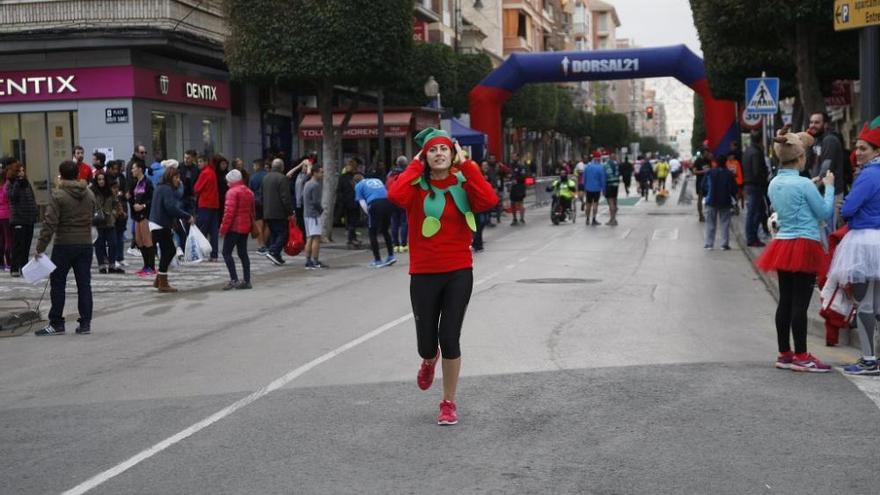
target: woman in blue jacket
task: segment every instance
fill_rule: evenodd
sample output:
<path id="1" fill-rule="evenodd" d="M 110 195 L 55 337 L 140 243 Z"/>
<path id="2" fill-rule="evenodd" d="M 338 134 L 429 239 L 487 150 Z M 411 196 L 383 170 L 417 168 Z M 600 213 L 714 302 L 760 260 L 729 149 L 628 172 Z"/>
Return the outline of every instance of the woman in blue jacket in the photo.
<path id="1" fill-rule="evenodd" d="M 855 148 L 856 158 L 861 170 L 842 206 L 841 214 L 850 229 L 836 249 L 829 276 L 834 277 L 842 283 L 851 284 L 853 295 L 858 303 L 859 334 L 862 356 L 855 364 L 844 367 L 844 373 L 860 375 L 879 375 L 880 371 L 874 347 L 874 335 L 877 322 L 880 318 L 880 239 L 880 116 L 864 126 L 859 136 Z"/>
<path id="2" fill-rule="evenodd" d="M 780 170 L 769 186 L 768 194 L 777 213 L 780 226 L 778 234 L 755 263 L 762 271 L 777 271 L 779 283 L 779 301 L 775 319 L 777 331 L 779 355 L 775 363 L 776 368 L 807 372 L 829 372 L 831 367 L 807 352 L 807 312 L 815 284 L 817 274 L 824 273 L 827 264 L 825 252 L 820 241 L 820 223 L 829 217 L 833 211 L 834 193 L 834 175 L 829 171 L 823 179 L 825 186 L 825 196 L 820 195 L 812 180 L 799 176 L 806 163 L 805 150 L 813 144 L 813 138 L 807 133 L 790 133 L 781 131 L 774 141 L 774 151 L 780 162 Z M 795 350 L 791 351 L 790 336 L 793 336 Z"/>

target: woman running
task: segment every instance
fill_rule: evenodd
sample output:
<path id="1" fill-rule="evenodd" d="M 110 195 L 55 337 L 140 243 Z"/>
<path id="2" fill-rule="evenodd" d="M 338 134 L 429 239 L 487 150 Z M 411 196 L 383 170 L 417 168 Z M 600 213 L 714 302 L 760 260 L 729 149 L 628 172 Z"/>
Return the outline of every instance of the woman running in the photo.
<path id="1" fill-rule="evenodd" d="M 858 138 L 855 149 L 856 160 L 861 170 L 842 206 L 841 214 L 850 229 L 835 251 L 829 275 L 844 284 L 851 284 L 854 298 L 858 302 L 859 338 L 862 356 L 857 362 L 843 368 L 844 373 L 856 375 L 879 375 L 880 371 L 874 346 L 875 330 L 880 317 L 880 252 L 880 116 L 864 126 Z"/>
<path id="2" fill-rule="evenodd" d="M 819 193 L 812 180 L 799 176 L 806 163 L 805 150 L 813 144 L 813 138 L 807 133 L 790 133 L 784 128 L 775 139 L 774 150 L 780 163 L 780 170 L 769 186 L 768 194 L 776 210 L 780 226 L 778 234 L 755 263 L 763 272 L 776 271 L 779 279 L 779 301 L 775 319 L 777 331 L 779 355 L 775 363 L 775 368 L 806 372 L 829 372 L 830 367 L 807 352 L 807 313 L 817 274 L 823 273 L 827 267 L 826 256 L 820 240 L 820 223 L 832 215 L 834 198 L 834 175 L 830 172 L 822 179 L 825 185 L 824 199 Z M 789 335 L 793 335 L 795 350 L 791 351 Z"/>
<path id="3" fill-rule="evenodd" d="M 450 425 L 458 423 L 455 396 L 461 363 L 460 332 L 473 287 L 471 243 L 473 233 L 476 229 L 474 211 L 487 211 L 497 204 L 498 198 L 493 188 L 484 178 L 478 166 L 472 161 L 459 161 L 459 149 L 446 132 L 431 127 L 420 132 L 415 139 L 421 150 L 409 165 L 391 185 L 388 194 L 390 201 L 406 210 L 409 230 L 411 284 L 410 293 L 416 327 L 418 351 L 423 360 L 417 375 L 417 385 L 423 390 L 429 389 L 433 381 L 435 365 L 442 354 L 443 395 L 437 424 Z"/>

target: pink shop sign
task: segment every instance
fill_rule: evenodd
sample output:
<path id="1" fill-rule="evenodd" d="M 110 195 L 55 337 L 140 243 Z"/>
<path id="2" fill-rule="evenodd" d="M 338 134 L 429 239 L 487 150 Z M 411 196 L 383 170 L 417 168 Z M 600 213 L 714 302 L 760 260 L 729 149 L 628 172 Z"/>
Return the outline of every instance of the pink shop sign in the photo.
<path id="1" fill-rule="evenodd" d="M 121 98 L 143 98 L 224 109 L 230 108 L 230 95 L 228 82 L 195 77 L 169 72 L 163 72 L 132 66 L 116 66 L 112 67 L 0 72 L 0 104 L 24 102 Z"/>

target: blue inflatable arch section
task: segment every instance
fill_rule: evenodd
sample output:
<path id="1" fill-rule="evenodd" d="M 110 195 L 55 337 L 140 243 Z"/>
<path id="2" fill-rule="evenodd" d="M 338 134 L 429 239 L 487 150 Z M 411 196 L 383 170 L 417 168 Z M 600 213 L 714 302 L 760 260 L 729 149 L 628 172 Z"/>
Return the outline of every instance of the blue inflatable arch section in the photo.
<path id="1" fill-rule="evenodd" d="M 505 101 L 523 86 L 532 83 L 567 82 L 632 79 L 658 77 L 674 77 L 702 96 L 704 104 L 704 121 L 710 148 L 717 154 L 727 152 L 738 133 L 735 103 L 731 101 L 717 100 L 712 96 L 706 77 L 703 60 L 683 45 L 665 47 L 615 50 L 563 52 L 514 53 L 469 93 L 471 127 L 488 134 L 490 152 L 502 157 L 501 124 L 501 109 Z"/>

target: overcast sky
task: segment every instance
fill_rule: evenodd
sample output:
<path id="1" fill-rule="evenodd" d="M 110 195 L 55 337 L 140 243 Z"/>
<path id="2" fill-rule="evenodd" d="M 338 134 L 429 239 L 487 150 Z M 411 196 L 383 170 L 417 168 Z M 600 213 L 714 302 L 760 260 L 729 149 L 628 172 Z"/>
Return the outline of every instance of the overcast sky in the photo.
<path id="1" fill-rule="evenodd" d="M 616 38 L 632 38 L 637 45 L 645 47 L 671 45 L 684 43 L 694 52 L 702 56 L 698 37 L 693 22 L 689 0 L 605 0 L 615 6 L 621 22 L 621 27 L 617 29 Z"/>

